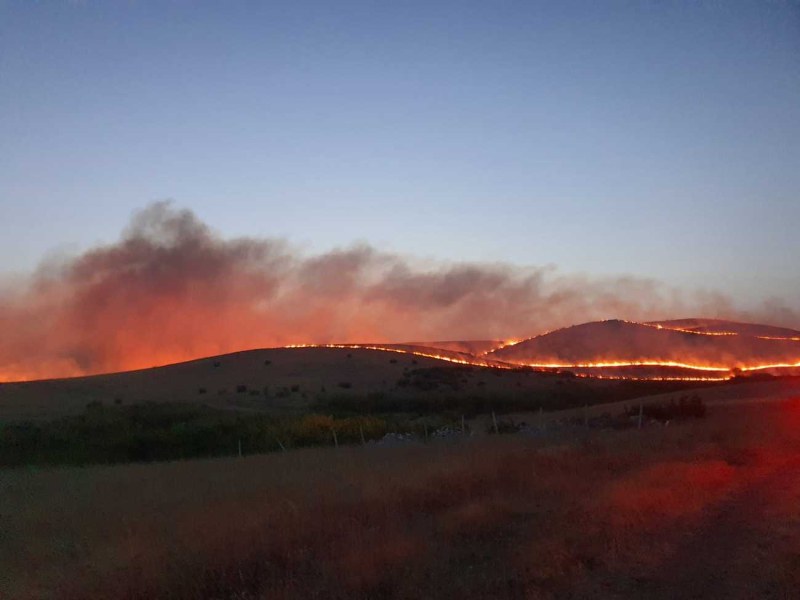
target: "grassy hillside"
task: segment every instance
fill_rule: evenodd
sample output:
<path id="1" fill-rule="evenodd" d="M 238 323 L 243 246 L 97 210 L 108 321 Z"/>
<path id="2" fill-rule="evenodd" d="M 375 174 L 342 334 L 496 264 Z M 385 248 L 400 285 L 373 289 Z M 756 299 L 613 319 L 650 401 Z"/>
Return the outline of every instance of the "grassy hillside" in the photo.
<path id="1" fill-rule="evenodd" d="M 49 419 L 83 413 L 88 405 L 125 406 L 147 402 L 189 403 L 221 409 L 282 415 L 307 413 L 311 410 L 429 413 L 444 410 L 473 412 L 494 410 L 551 409 L 619 400 L 654 393 L 677 390 L 694 384 L 663 382 L 634 382 L 597 380 L 523 370 L 514 371 L 459 365 L 431 358 L 378 350 L 335 348 L 285 348 L 248 351 L 134 372 L 69 379 L 0 384 L 0 422 Z"/>
<path id="2" fill-rule="evenodd" d="M 189 402 L 224 407 L 241 407 L 268 410 L 289 410 L 309 405 L 319 393 L 345 389 L 362 393 L 391 389 L 406 370 L 416 367 L 435 366 L 441 364 L 439 360 L 370 350 L 327 348 L 283 348 L 247 351 L 138 371 L 67 379 L 0 384 L 0 419 L 42 418 L 81 413 L 89 402 L 128 404 L 146 402 Z"/>
<path id="3" fill-rule="evenodd" d="M 769 339 L 746 334 L 749 326 L 761 333 L 760 325 L 729 324 L 737 332 L 730 335 L 706 335 L 690 332 L 619 320 L 610 320 L 572 326 L 526 340 L 521 343 L 492 351 L 486 356 L 499 360 L 522 364 L 533 363 L 581 364 L 587 363 L 623 361 L 669 361 L 702 365 L 712 365 L 730 368 L 762 364 L 789 363 L 793 364 L 800 360 L 800 341 L 789 339 Z"/>

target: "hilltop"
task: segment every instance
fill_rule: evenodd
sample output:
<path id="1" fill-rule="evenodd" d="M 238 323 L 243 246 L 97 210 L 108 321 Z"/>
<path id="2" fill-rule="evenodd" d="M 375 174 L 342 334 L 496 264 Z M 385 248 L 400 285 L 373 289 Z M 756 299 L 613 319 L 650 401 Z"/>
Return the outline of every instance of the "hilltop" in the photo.
<path id="1" fill-rule="evenodd" d="M 770 365 L 794 365 L 800 361 L 800 332 L 788 329 L 718 320 L 684 319 L 685 320 L 642 323 L 619 320 L 586 323 L 561 329 L 528 339 L 515 345 L 500 348 L 488 353 L 486 357 L 517 364 L 536 365 L 560 365 L 582 371 L 594 364 L 622 363 L 617 367 L 603 366 L 602 374 L 608 374 L 619 368 L 626 372 L 636 368 L 646 376 L 659 366 L 668 372 L 694 370 L 722 376 L 734 369 L 748 370 Z"/>

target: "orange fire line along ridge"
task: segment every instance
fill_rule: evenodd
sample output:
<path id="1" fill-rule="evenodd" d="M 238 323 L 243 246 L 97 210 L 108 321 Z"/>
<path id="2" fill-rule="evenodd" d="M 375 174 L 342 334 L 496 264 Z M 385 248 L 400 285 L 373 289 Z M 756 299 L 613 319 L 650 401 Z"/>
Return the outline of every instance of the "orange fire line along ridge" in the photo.
<path id="1" fill-rule="evenodd" d="M 510 370 L 524 368 L 561 371 L 576 369 L 589 369 L 593 370 L 635 368 L 677 368 L 707 373 L 709 375 L 675 376 L 638 376 L 601 373 L 575 373 L 580 377 L 592 377 L 604 379 L 644 380 L 665 381 L 724 381 L 732 379 L 736 372 L 751 372 L 776 369 L 800 368 L 800 361 L 795 363 L 782 363 L 732 367 L 725 365 L 705 365 L 673 361 L 609 361 L 570 363 L 566 362 L 541 363 L 531 362 L 519 364 L 489 360 L 479 357 L 471 358 L 467 356 L 457 357 L 419 350 L 405 349 L 382 345 L 340 344 L 293 344 L 285 348 L 320 348 L 363 349 L 397 353 L 435 359 L 458 364 Z"/>

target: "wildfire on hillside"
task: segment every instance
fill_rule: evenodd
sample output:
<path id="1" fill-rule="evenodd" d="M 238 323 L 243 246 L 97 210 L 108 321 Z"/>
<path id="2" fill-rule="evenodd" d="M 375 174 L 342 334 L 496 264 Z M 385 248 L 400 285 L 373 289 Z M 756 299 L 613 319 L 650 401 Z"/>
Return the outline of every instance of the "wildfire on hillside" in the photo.
<path id="1" fill-rule="evenodd" d="M 790 363 L 758 364 L 734 368 L 723 365 L 697 364 L 686 362 L 647 360 L 635 361 L 606 361 L 575 363 L 511 363 L 488 359 L 483 356 L 472 356 L 460 353 L 435 352 L 433 348 L 405 348 L 401 345 L 325 344 L 296 344 L 286 348 L 320 348 L 363 349 L 397 353 L 430 358 L 457 364 L 502 369 L 530 369 L 543 371 L 570 372 L 579 377 L 594 377 L 604 379 L 620 379 L 666 381 L 724 381 L 729 380 L 741 373 L 800 369 L 800 362 Z M 637 375 L 629 372 L 648 367 L 650 373 Z M 685 374 L 674 374 L 674 370 L 690 372 Z M 622 374 L 627 370 L 629 374 Z"/>
<path id="2" fill-rule="evenodd" d="M 157 203 L 136 214 L 119 240 L 73 256 L 50 260 L 28 276 L 0 287 L 0 381 L 80 376 L 148 368 L 244 350 L 308 343 L 354 344 L 368 339 L 375 350 L 388 348 L 455 363 L 500 368 L 528 368 L 571 371 L 580 376 L 727 378 L 740 372 L 779 371 L 797 367 L 800 360 L 800 332 L 778 327 L 705 319 L 645 321 L 653 317 L 680 313 L 737 315 L 724 299 L 715 295 L 689 304 L 656 283 L 628 277 L 595 279 L 554 275 L 550 269 L 499 264 L 418 262 L 364 245 L 308 256 L 277 239 L 223 239 L 189 211 L 179 211 L 164 203 Z M 510 339 L 568 323 L 601 318 L 620 314 L 639 321 L 598 321 L 600 330 L 551 348 L 546 344 L 566 331 L 557 329 L 533 338 Z M 650 333 L 668 341 L 656 348 L 645 339 Z M 452 340 L 447 343 L 391 343 L 400 340 Z M 616 335 L 626 327 L 636 331 L 627 338 Z"/>

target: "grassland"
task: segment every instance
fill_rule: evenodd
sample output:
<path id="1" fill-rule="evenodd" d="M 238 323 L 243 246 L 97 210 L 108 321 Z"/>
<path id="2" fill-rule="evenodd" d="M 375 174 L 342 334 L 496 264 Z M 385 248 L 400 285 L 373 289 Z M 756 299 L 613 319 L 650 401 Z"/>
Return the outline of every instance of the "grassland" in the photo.
<path id="1" fill-rule="evenodd" d="M 149 370 L 82 378 L 0 385 L 0 466 L 118 463 L 261 453 L 310 446 L 356 443 L 378 439 L 388 433 L 411 434 L 422 439 L 441 428 L 462 429 L 480 433 L 488 429 L 487 419 L 513 414 L 535 413 L 536 422 L 544 420 L 541 413 L 618 402 L 660 392 L 679 392 L 697 383 L 646 381 L 614 381 L 582 378 L 560 373 L 464 366 L 427 358 L 366 349 L 304 348 L 244 352 Z M 532 418 L 508 418 L 518 424 Z"/>
<path id="2" fill-rule="evenodd" d="M 680 382 L 646 382 L 588 379 L 522 369 L 510 371 L 457 365 L 432 358 L 365 349 L 321 348 L 284 348 L 249 351 L 139 371 L 77 378 L 0 384 L 0 422 L 49 419 L 82 414 L 89 404 L 128 405 L 149 402 L 193 404 L 222 409 L 285 415 L 304 414 L 315 408 L 348 396 L 361 400 L 381 398 L 383 402 L 396 402 L 398 410 L 438 412 L 447 402 L 453 410 L 489 411 L 493 403 L 495 410 L 554 409 L 619 400 L 655 393 L 674 391 L 694 385 Z M 476 400 L 487 399 L 481 407 Z"/>
<path id="3" fill-rule="evenodd" d="M 307 449 L 261 456 L 105 467 L 0 470 L 0 596 L 12 598 L 488 598 L 579 598 L 660 597 L 791 598 L 800 584 L 800 400 L 711 406 L 707 418 L 682 424 L 623 431 L 603 430 L 539 439 L 516 435 L 388 448 Z"/>

